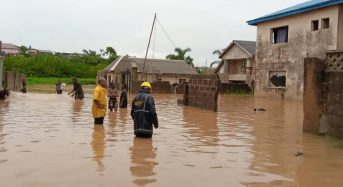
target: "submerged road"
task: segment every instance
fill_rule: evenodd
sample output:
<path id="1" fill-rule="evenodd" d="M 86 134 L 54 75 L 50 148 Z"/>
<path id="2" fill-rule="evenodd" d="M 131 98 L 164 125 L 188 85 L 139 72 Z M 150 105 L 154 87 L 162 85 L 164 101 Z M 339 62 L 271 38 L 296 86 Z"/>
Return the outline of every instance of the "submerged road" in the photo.
<path id="1" fill-rule="evenodd" d="M 296 102 L 254 98 L 249 96 L 221 96 L 219 100 L 219 112 L 215 113 L 190 107 L 185 107 L 175 104 L 178 96 L 170 95 L 155 95 L 160 124 L 160 128 L 156 130 L 152 140 L 134 138 L 132 121 L 128 110 L 120 110 L 107 116 L 104 126 L 94 126 L 91 114 L 91 95 L 86 95 L 85 101 L 75 101 L 66 95 L 42 94 L 25 94 L 13 93 L 7 101 L 0 101 L 0 186 L 7 187 L 27 186 L 31 187 L 60 186 L 157 186 L 161 187 L 176 186 L 219 187 L 236 186 L 343 186 L 343 150 L 334 147 L 330 139 L 302 133 L 302 125 L 303 115 L 301 102 Z M 267 110 L 254 112 L 253 108 L 263 108 Z M 295 156 L 298 151 L 305 155 Z"/>

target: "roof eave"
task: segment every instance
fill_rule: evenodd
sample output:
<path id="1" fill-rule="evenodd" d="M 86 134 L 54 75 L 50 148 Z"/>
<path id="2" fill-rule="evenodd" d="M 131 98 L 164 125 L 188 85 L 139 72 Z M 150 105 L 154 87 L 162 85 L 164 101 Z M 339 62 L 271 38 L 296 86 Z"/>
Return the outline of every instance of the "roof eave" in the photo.
<path id="1" fill-rule="evenodd" d="M 252 26 L 257 26 L 257 24 L 281 18 L 299 14 L 315 10 L 319 9 L 336 5 L 341 4 L 343 4 L 343 0 L 337 0 L 335 1 L 334 1 L 322 3 L 307 7 L 291 11 L 273 15 L 271 16 L 266 16 L 252 20 L 246 22 Z"/>

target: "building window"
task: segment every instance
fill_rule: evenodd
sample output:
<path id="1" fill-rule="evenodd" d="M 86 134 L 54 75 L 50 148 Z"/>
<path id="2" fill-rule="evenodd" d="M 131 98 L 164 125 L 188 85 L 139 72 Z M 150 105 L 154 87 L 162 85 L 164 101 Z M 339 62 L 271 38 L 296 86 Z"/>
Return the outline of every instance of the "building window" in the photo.
<path id="1" fill-rule="evenodd" d="M 269 74 L 269 87 L 280 88 L 278 87 L 282 88 L 286 87 L 286 71 L 270 71 Z"/>
<path id="2" fill-rule="evenodd" d="M 284 26 L 286 27 L 281 27 L 272 29 L 272 42 L 273 44 L 282 43 L 287 43 L 288 41 L 288 26 Z"/>
<path id="3" fill-rule="evenodd" d="M 312 31 L 316 31 L 319 30 L 319 20 L 313 20 L 312 23 Z"/>
<path id="4" fill-rule="evenodd" d="M 328 29 L 330 26 L 330 19 L 329 18 L 325 18 L 323 19 L 322 20 L 322 29 Z"/>

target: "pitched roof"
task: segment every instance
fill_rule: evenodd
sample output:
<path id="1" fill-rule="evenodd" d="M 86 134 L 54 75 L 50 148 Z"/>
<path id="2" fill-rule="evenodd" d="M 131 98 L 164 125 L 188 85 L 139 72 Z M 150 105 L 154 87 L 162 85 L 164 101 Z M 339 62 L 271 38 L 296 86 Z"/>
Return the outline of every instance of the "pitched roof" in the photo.
<path id="1" fill-rule="evenodd" d="M 219 57 L 222 58 L 225 54 L 226 53 L 227 53 L 233 45 L 236 45 L 251 56 L 256 54 L 256 42 L 254 41 L 247 41 L 237 40 L 233 40 L 227 48 L 225 48 L 221 56 Z"/>
<path id="2" fill-rule="evenodd" d="M 129 71 L 131 71 L 131 69 L 134 64 L 137 66 L 138 72 L 144 72 L 142 71 L 152 74 L 196 74 L 196 71 L 188 65 L 185 61 L 181 60 L 177 60 L 155 59 L 147 59 L 145 66 L 145 70 L 143 70 L 144 63 L 144 59 L 143 58 L 139 58 L 124 56 L 122 56 L 114 61 L 108 66 L 103 70 L 107 71 L 111 71 L 118 70 L 122 72 Z"/>
<path id="3" fill-rule="evenodd" d="M 1 46 L 2 49 L 19 49 L 19 47 L 13 44 L 6 43 L 2 43 Z"/>
<path id="4" fill-rule="evenodd" d="M 306 12 L 323 8 L 340 4 L 343 4 L 343 0 L 312 0 L 281 10 L 265 16 L 246 22 L 250 25 L 256 25 L 259 23 L 265 22 L 281 18 Z"/>

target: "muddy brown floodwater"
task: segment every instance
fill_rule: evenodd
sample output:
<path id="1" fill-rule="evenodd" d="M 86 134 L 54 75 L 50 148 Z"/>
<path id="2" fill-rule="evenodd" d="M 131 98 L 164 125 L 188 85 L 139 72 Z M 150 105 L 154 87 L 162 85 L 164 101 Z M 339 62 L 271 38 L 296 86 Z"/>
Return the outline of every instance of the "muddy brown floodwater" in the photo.
<path id="1" fill-rule="evenodd" d="M 329 139 L 302 133 L 302 103 L 240 96 L 220 96 L 219 112 L 215 113 L 194 108 L 176 105 L 177 95 L 155 95 L 160 124 L 160 126 L 151 140 L 134 138 L 133 133 L 132 121 L 127 110 L 122 110 L 108 115 L 104 126 L 93 126 L 93 120 L 91 116 L 91 97 L 87 94 L 84 101 L 75 101 L 65 95 L 43 94 L 25 94 L 13 93 L 7 101 L 0 101 L 0 187 L 27 186 L 31 187 L 62 186 L 124 186 L 149 186 L 168 187 L 181 186 L 214 187 L 241 186 L 303 186 L 308 187 L 343 186 L 343 150 L 334 147 Z M 266 112 L 256 112 L 252 110 L 257 107 L 266 109 Z M 305 153 L 301 156 L 294 156 L 298 152 Z"/>

